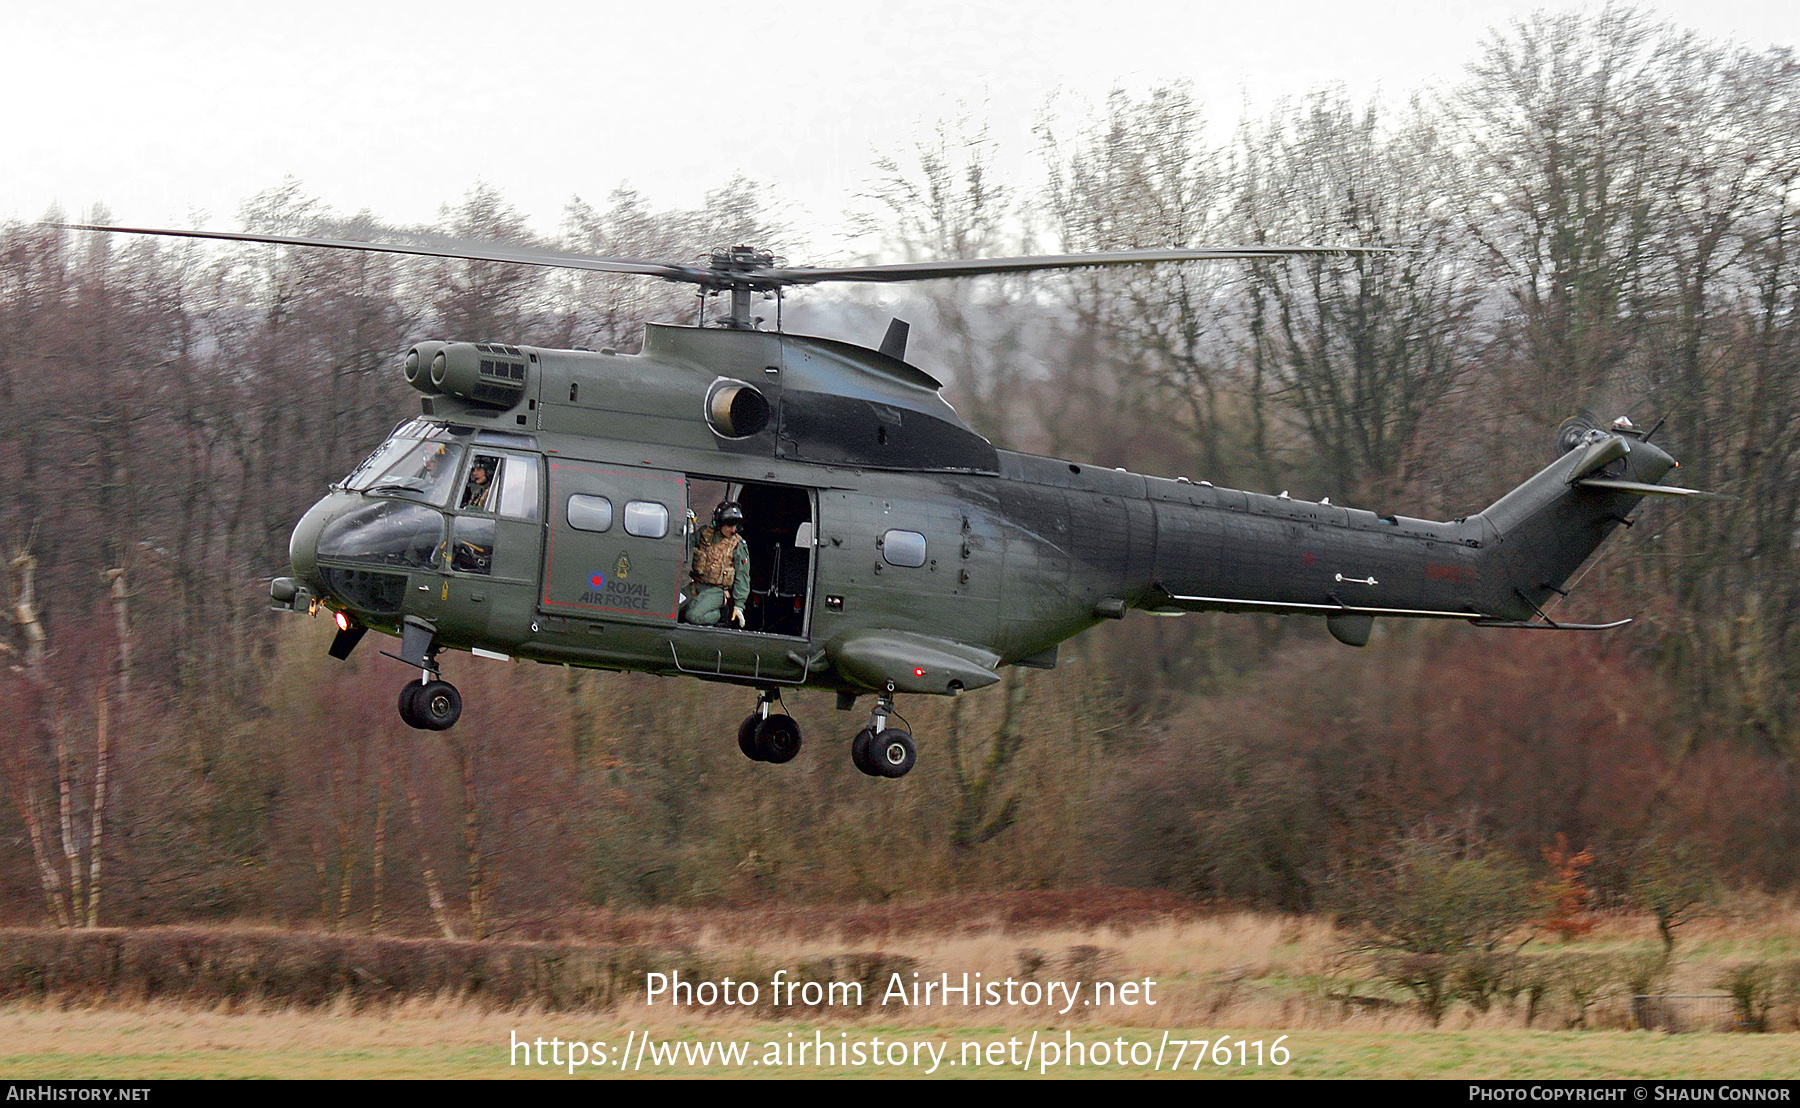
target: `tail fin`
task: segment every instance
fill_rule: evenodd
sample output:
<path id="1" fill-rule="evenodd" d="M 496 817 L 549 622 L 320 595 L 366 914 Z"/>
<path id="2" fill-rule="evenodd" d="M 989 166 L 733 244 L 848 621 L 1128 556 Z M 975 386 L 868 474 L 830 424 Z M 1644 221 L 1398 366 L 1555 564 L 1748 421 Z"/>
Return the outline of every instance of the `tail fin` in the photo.
<path id="1" fill-rule="evenodd" d="M 1555 461 L 1469 521 L 1479 527 L 1483 543 L 1483 579 L 1489 610 L 1508 619 L 1529 620 L 1553 594 L 1563 593 L 1566 582 L 1604 540 L 1627 521 L 1628 513 L 1652 490 L 1680 495 L 1693 491 L 1656 485 L 1677 463 L 1669 454 L 1646 441 L 1646 436 L 1627 425 L 1609 433 L 1594 429 L 1574 441 L 1560 440 L 1567 450 Z"/>

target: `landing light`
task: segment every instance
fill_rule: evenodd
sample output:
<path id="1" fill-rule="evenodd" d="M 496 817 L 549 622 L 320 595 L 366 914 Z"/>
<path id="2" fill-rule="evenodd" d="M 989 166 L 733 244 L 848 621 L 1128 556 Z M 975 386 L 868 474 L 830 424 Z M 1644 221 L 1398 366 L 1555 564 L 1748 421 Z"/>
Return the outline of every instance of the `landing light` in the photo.
<path id="1" fill-rule="evenodd" d="M 335 615 L 335 620 L 337 627 L 341 630 L 348 630 L 350 625 L 349 620 L 346 614 L 338 611 Z"/>

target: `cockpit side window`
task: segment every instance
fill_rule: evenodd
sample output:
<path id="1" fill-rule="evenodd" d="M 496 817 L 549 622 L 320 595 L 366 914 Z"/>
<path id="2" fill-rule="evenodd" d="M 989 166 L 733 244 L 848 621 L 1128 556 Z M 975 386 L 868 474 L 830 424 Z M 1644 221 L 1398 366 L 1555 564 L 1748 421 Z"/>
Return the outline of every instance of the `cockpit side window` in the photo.
<path id="1" fill-rule="evenodd" d="M 487 575 L 492 572 L 496 523 L 492 518 L 469 515 L 455 516 L 451 552 L 451 568 L 459 572 Z"/>
<path id="2" fill-rule="evenodd" d="M 505 459 L 498 501 L 500 515 L 506 518 L 535 522 L 539 517 L 539 490 L 540 486 L 538 457 L 508 454 Z"/>
<path id="3" fill-rule="evenodd" d="M 460 510 L 492 512 L 497 508 L 500 500 L 501 475 L 499 456 L 477 453 L 470 464 L 469 475 L 465 483 L 457 505 Z"/>

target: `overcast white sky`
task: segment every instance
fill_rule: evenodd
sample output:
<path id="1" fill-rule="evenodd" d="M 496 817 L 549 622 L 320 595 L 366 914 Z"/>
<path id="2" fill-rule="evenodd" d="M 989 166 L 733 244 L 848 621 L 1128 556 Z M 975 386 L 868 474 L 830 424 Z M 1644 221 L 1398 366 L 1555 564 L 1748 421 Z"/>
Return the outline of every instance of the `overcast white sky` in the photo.
<path id="1" fill-rule="evenodd" d="M 1031 123 L 1053 91 L 1072 104 L 1179 79 L 1192 81 L 1210 116 L 1226 119 L 1324 84 L 1345 83 L 1358 97 L 1456 81 L 1488 32 L 1540 7 L 1594 9 L 1578 0 L 1157 2 L 774 0 L 733 4 L 497 2 L 243 4 L 45 3 L 5 0 L 8 112 L 0 218 L 39 219 L 54 203 L 72 215 L 102 200 L 120 223 L 235 226 L 239 202 L 291 174 L 340 211 L 367 207 L 390 222 L 425 222 L 479 179 L 498 187 L 546 233 L 574 194 L 599 204 L 619 183 L 630 183 L 658 206 L 691 206 L 738 171 L 768 185 L 816 239 L 830 240 L 878 150 L 897 150 L 964 103 L 987 116 L 1003 149 L 1021 168 L 1032 150 Z M 1667 0 L 1649 6 L 1671 22 L 1757 48 L 1800 42 L 1800 1 Z"/>

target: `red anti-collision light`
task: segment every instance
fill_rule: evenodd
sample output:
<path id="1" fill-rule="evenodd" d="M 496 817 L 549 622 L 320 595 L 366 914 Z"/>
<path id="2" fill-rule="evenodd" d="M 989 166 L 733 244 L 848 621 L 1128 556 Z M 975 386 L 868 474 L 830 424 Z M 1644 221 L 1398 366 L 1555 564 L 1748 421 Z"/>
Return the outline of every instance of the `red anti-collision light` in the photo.
<path id="1" fill-rule="evenodd" d="M 926 674 L 924 669 L 915 667 L 914 672 L 915 677 L 922 677 Z"/>

